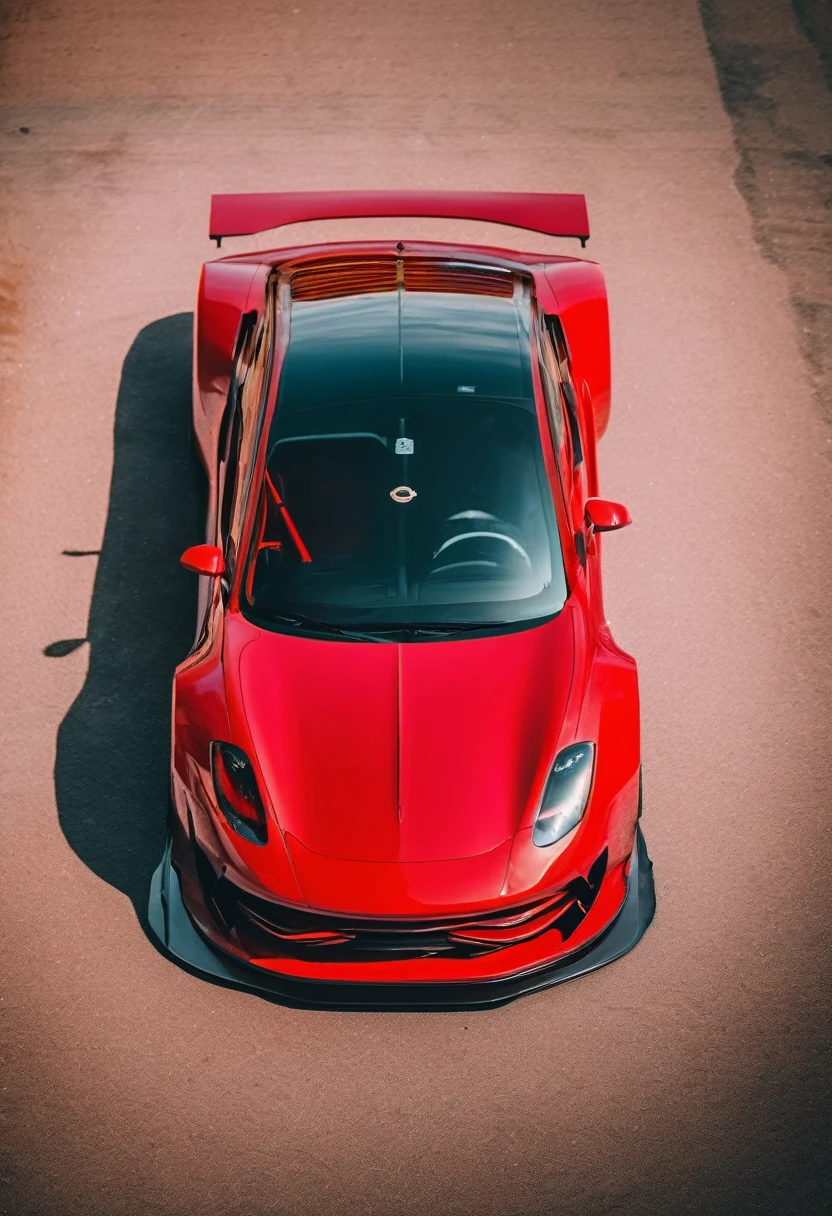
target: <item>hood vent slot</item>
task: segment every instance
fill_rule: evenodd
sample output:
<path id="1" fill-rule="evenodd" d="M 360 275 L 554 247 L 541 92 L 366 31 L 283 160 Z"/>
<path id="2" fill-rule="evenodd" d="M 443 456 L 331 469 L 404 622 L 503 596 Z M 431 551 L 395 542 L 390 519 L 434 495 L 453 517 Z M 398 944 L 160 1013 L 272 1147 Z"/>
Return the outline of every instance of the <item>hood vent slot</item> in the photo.
<path id="1" fill-rule="evenodd" d="M 437 292 L 499 296 L 511 299 L 514 289 L 513 276 L 510 271 L 497 268 L 445 262 L 415 260 L 405 262 L 404 279 L 405 288 L 410 291 Z"/>
<path id="2" fill-rule="evenodd" d="M 320 261 L 295 268 L 288 273 L 293 301 L 299 302 L 329 299 L 379 292 L 393 292 L 401 282 L 407 291 L 486 295 L 511 298 L 514 291 L 514 277 L 511 271 L 494 267 L 436 260 L 391 258 L 387 259 L 345 259 Z"/>

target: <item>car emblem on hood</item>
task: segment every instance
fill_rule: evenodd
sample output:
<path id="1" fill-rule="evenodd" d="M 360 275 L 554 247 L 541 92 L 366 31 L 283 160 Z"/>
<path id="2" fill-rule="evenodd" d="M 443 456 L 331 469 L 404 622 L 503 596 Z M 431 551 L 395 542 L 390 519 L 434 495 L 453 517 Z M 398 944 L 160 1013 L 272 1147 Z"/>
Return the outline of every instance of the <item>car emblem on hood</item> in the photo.
<path id="1" fill-rule="evenodd" d="M 409 487 L 403 485 L 395 488 L 390 492 L 390 496 L 395 502 L 402 503 L 407 503 L 413 500 L 417 495 L 416 491 Z"/>

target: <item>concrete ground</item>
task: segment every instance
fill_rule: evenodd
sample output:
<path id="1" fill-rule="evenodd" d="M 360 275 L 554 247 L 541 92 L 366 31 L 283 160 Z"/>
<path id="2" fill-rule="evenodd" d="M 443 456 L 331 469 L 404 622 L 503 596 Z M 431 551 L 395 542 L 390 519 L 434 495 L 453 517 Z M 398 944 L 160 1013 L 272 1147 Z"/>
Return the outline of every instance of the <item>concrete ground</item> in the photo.
<path id="1" fill-rule="evenodd" d="M 0 275 L 2 671 L 2 1058 L 0 1211 L 31 1216 L 189 1214 L 550 1216 L 557 1213 L 819 1213 L 832 1205 L 829 1162 L 830 552 L 832 106 L 828 9 L 817 0 L 486 0 L 249 0 L 241 5 L 209 0 L 6 0 L 0 43 Z M 294 1011 L 195 979 L 162 957 L 145 935 L 146 888 L 164 842 L 170 673 L 192 640 L 195 589 L 176 557 L 201 534 L 202 492 L 188 443 L 190 312 L 206 241 L 211 190 L 439 187 L 584 191 L 611 295 L 614 353 L 613 419 L 601 449 L 602 492 L 628 503 L 637 524 L 605 545 L 607 601 L 617 639 L 641 664 L 646 835 L 655 863 L 658 915 L 638 949 L 600 973 L 487 1013 L 348 1015 Z M 571 246 L 473 225 L 395 222 L 309 225 L 286 235 L 448 235 L 575 252 Z"/>

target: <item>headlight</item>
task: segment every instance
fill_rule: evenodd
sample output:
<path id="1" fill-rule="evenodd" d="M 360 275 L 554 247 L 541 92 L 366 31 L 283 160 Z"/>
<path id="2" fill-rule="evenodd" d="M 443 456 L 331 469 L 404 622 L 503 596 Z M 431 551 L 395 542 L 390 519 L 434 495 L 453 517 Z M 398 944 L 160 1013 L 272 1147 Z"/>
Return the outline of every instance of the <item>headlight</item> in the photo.
<path id="1" fill-rule="evenodd" d="M 213 741 L 211 745 L 211 770 L 216 798 L 220 810 L 232 828 L 242 837 L 259 845 L 266 844 L 267 832 L 265 813 L 251 762 L 242 749 L 226 742 Z"/>
<path id="2" fill-rule="evenodd" d="M 571 745 L 558 754 L 549 775 L 533 830 L 533 842 L 541 847 L 556 843 L 579 823 L 585 810 L 592 782 L 595 746 L 590 741 Z"/>

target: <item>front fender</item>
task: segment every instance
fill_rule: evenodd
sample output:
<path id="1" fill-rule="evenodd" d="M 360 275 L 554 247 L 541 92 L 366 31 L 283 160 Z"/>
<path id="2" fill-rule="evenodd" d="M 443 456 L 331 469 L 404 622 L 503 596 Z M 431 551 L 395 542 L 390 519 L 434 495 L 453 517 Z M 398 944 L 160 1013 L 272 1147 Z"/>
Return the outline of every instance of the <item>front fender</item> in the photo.
<path id="1" fill-rule="evenodd" d="M 580 824 L 557 844 L 543 848 L 534 845 L 530 821 L 515 836 L 503 892 L 510 895 L 528 892 L 530 896 L 554 888 L 578 875 L 585 875 L 603 849 L 608 849 L 608 871 L 620 864 L 631 854 L 639 809 L 640 734 L 637 666 L 634 659 L 616 646 L 606 629 L 599 638 L 588 674 L 576 725 L 564 727 L 557 750 L 584 739 L 596 743 L 595 770 L 588 805 Z"/>
<path id="2" fill-rule="evenodd" d="M 211 742 L 218 739 L 241 745 L 254 763 L 268 815 L 269 803 L 257 757 L 240 725 L 232 726 L 233 708 L 229 709 L 224 671 L 224 635 L 221 616 L 211 640 L 176 669 L 173 688 L 172 793 L 174 809 L 185 835 L 203 852 L 218 875 L 225 867 L 238 886 L 296 903 L 306 902 L 297 883 L 279 824 L 271 812 L 267 844 L 260 846 L 237 835 L 217 808 L 210 767 Z"/>

